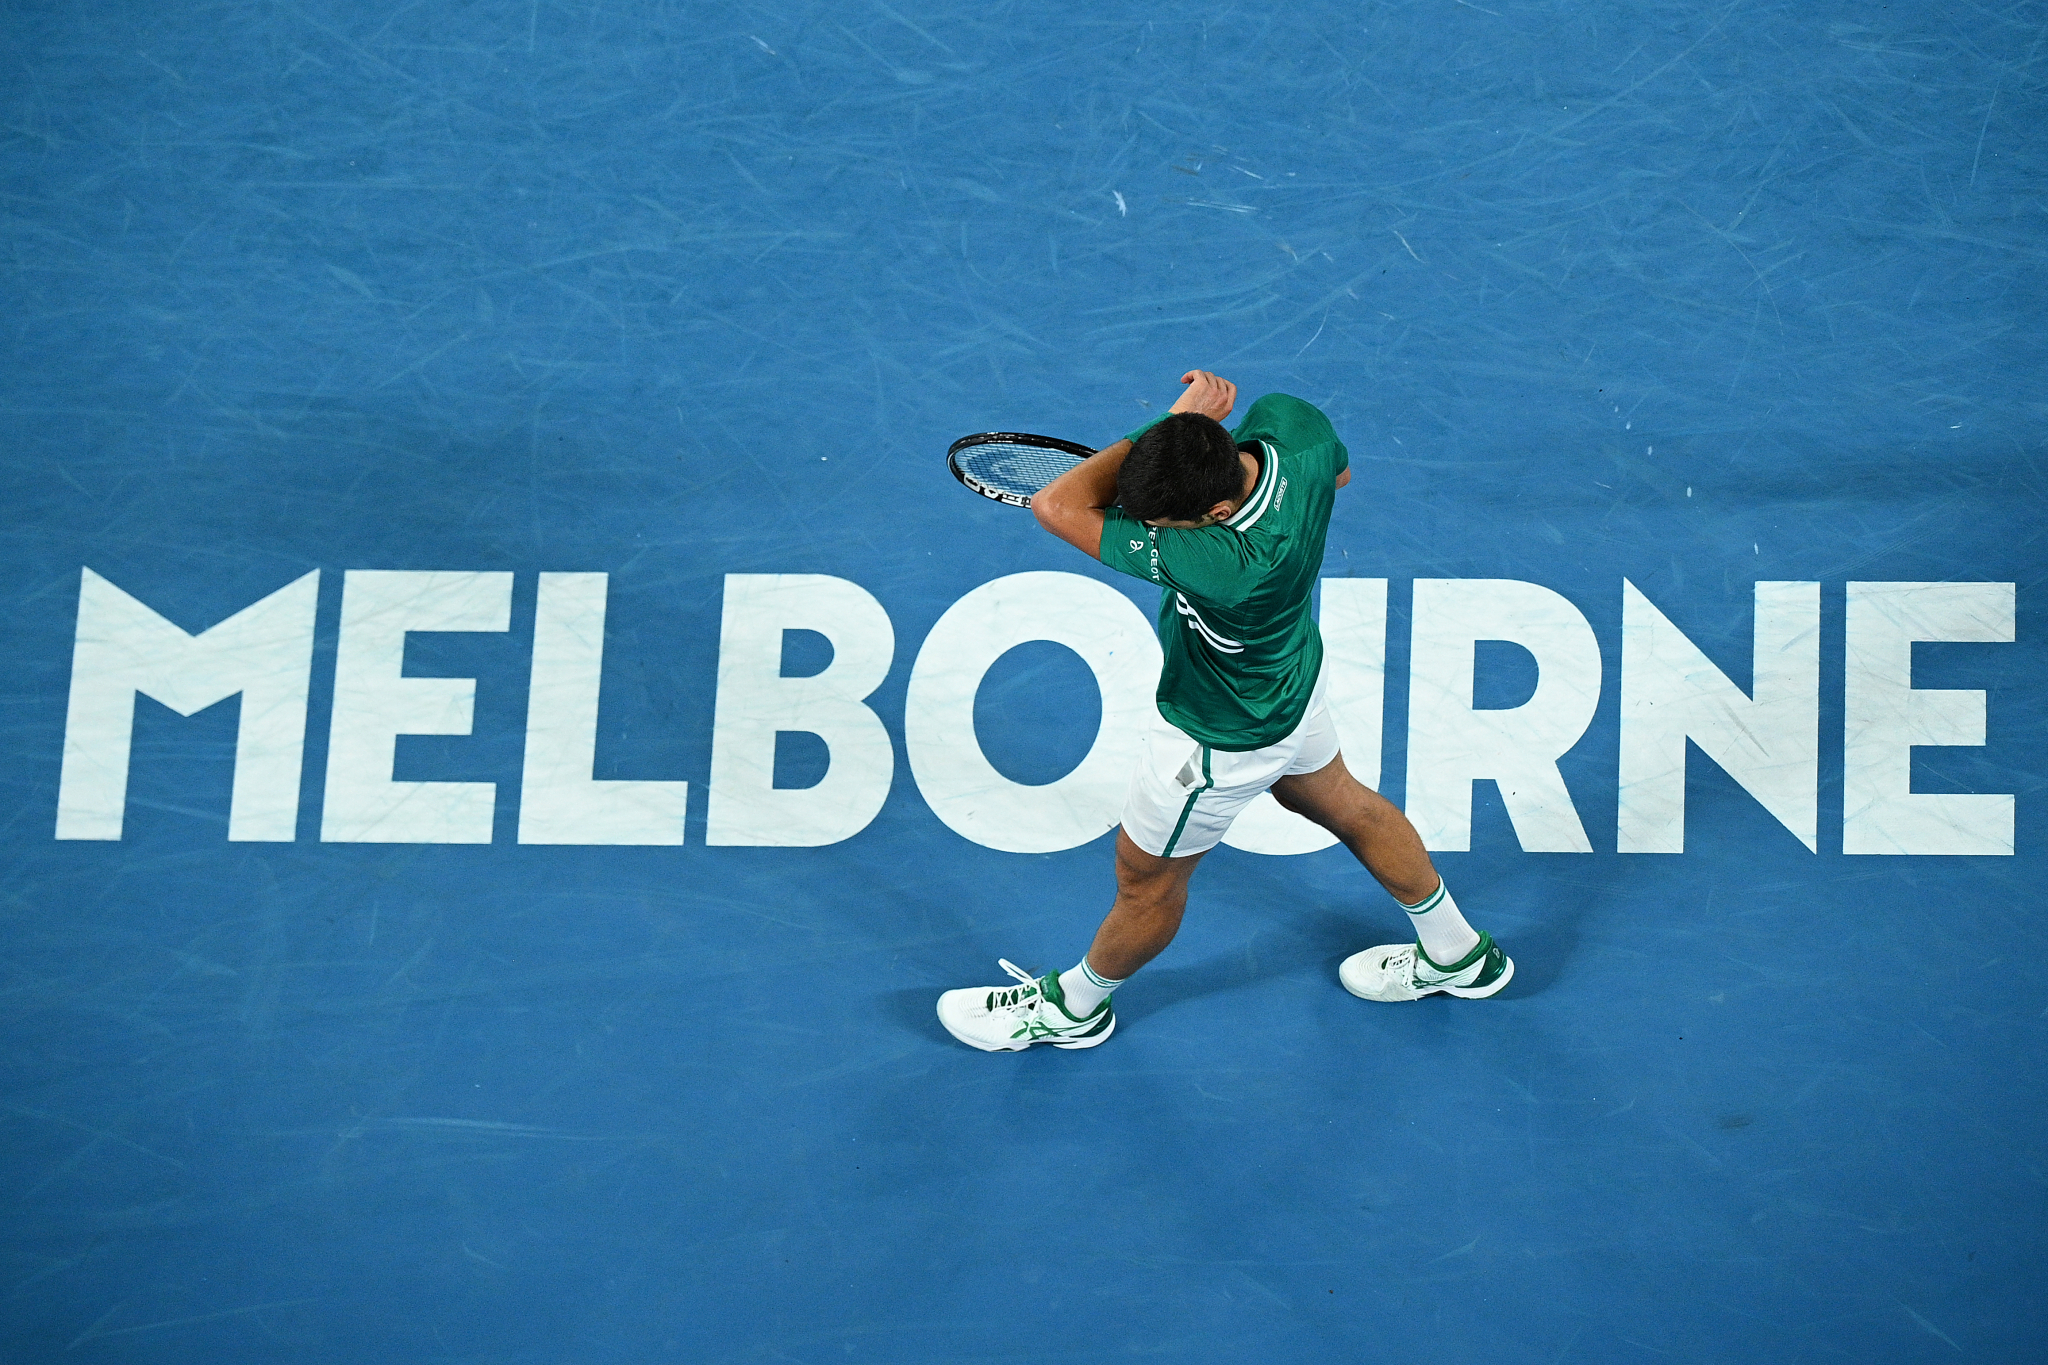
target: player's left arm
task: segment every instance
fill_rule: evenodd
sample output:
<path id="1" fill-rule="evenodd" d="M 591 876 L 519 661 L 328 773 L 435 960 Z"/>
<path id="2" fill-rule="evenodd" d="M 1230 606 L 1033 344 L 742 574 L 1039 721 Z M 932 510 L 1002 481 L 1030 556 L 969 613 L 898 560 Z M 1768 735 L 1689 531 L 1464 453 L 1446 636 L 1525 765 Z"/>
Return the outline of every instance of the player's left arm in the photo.
<path id="1" fill-rule="evenodd" d="M 1040 526 L 1099 561 L 1105 510 L 1116 502 L 1119 469 L 1133 446 L 1128 438 L 1104 448 L 1045 487 L 1032 499 L 1031 509 Z M 1221 423 L 1235 405 L 1236 385 L 1210 372 L 1190 369 L 1180 380 L 1186 387 L 1169 412 L 1200 412 Z"/>

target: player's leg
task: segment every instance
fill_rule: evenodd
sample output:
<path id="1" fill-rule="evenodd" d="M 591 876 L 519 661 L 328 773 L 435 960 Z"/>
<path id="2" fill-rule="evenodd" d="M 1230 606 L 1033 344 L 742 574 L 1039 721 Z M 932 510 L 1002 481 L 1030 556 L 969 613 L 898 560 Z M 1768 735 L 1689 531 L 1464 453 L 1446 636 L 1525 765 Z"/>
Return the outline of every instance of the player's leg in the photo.
<path id="1" fill-rule="evenodd" d="M 1352 993 L 1378 1000 L 1408 1000 L 1439 991 L 1472 998 L 1495 994 L 1513 975 L 1513 963 L 1487 935 L 1471 929 L 1433 866 L 1419 836 L 1403 812 L 1351 776 L 1339 753 L 1315 771 L 1286 775 L 1271 788 L 1277 802 L 1334 833 L 1407 912 L 1418 936 L 1414 944 L 1388 945 L 1357 954 L 1345 962 L 1339 976 Z"/>
<path id="2" fill-rule="evenodd" d="M 1116 843 L 1117 894 L 1114 904 L 1098 930 L 1084 962 L 1103 979 L 1121 982 L 1154 958 L 1172 941 L 1181 923 L 1187 901 L 1189 881 L 1203 854 L 1164 858 L 1143 850 L 1119 827 Z"/>
<path id="3" fill-rule="evenodd" d="M 1182 922 L 1191 874 L 1203 855 L 1219 841 L 1237 814 L 1285 768 L 1285 754 L 1218 752 L 1163 724 L 1143 740 L 1116 839 L 1117 897 L 1084 958 L 1072 968 L 1035 979 L 1004 961 L 1014 981 L 1006 986 L 948 991 L 939 998 L 938 1017 L 957 1039 L 984 1050 L 1019 1050 L 1043 1041 L 1062 1048 L 1093 1047 L 1115 1029 L 1111 992 L 1170 943 Z"/>
<path id="4" fill-rule="evenodd" d="M 1416 830 L 1401 810 L 1353 777 L 1339 754 L 1316 772 L 1282 777 L 1270 790 L 1280 804 L 1333 832 L 1397 901 L 1405 905 L 1422 903 L 1442 884 Z"/>
<path id="5" fill-rule="evenodd" d="M 1147 852 L 1119 827 L 1116 845 L 1117 897 L 1084 959 L 1066 972 L 1035 978 L 1003 961 L 1014 980 L 1007 986 L 947 991 L 938 1000 L 938 1017 L 957 1039 L 988 1051 L 1019 1050 L 1043 1042 L 1067 1049 L 1092 1047 L 1107 1039 L 1116 1027 L 1110 995 L 1124 980 L 1164 949 L 1177 933 L 1185 909 L 1189 880 L 1202 854 L 1172 857 Z"/>
<path id="6" fill-rule="evenodd" d="M 1121 825 L 1116 840 L 1117 897 L 1082 961 L 1058 976 L 1062 1007 L 1073 1017 L 1086 1019 L 1105 1006 L 1114 990 L 1169 945 L 1181 924 L 1187 902 L 1189 881 L 1204 853 L 1169 857 L 1151 853 L 1136 843 Z"/>

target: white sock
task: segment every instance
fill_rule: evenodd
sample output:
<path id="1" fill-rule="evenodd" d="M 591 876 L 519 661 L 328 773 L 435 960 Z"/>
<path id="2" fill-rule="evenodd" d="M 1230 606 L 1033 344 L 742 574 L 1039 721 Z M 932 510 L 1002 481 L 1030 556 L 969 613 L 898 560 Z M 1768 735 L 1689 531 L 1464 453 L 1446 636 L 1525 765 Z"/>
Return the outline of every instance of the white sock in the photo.
<path id="1" fill-rule="evenodd" d="M 1106 979 L 1092 970 L 1084 956 L 1082 962 L 1062 973 L 1058 980 L 1065 999 L 1067 1012 L 1076 1019 L 1084 1018 L 1093 1013 L 1122 981 Z"/>
<path id="2" fill-rule="evenodd" d="M 1478 933 L 1469 926 L 1441 879 L 1438 889 L 1417 905 L 1408 905 L 1397 901 L 1412 919 L 1420 944 L 1428 958 L 1439 967 L 1447 967 L 1458 962 L 1472 951 L 1480 941 Z"/>

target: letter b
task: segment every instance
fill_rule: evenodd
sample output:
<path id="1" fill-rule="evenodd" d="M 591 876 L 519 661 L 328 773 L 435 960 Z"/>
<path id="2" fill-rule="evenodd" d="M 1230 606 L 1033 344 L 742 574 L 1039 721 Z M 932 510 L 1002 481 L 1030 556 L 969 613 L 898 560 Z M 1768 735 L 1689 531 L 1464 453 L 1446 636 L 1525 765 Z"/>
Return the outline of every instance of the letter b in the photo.
<path id="1" fill-rule="evenodd" d="M 893 775 L 893 745 L 881 720 L 864 702 L 886 676 L 893 657 L 893 628 L 885 611 L 869 592 L 848 580 L 825 575 L 728 574 L 725 579 L 706 839 L 712 845 L 819 846 L 847 840 L 869 825 L 887 798 Z M 826 775 L 811 788 L 776 788 L 773 784 L 775 740 L 779 731 L 814 733 L 824 740 L 830 753 Z M 782 639 L 786 630 L 811 630 L 825 636 L 833 648 L 832 662 L 820 673 L 807 677 L 781 676 Z"/>

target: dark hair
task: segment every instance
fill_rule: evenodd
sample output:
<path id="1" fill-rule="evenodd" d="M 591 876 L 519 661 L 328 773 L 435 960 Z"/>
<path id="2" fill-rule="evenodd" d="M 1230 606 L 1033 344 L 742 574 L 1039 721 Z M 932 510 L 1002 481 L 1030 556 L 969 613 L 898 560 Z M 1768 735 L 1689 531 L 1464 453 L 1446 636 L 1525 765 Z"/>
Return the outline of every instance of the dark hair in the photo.
<path id="1" fill-rule="evenodd" d="M 1200 521 L 1218 502 L 1239 500 L 1243 492 L 1243 471 L 1237 447 L 1226 429 L 1213 419 L 1193 412 L 1170 415 L 1141 435 L 1120 468 L 1117 500 L 1127 514 L 1138 520 Z"/>

